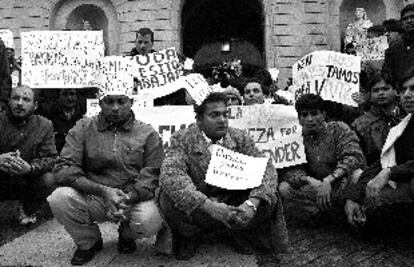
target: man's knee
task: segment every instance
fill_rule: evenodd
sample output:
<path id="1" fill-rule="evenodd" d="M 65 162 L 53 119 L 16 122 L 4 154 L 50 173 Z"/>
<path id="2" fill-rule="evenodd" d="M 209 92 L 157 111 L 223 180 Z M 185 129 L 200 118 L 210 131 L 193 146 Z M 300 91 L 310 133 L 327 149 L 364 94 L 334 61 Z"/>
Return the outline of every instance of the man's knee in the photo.
<path id="1" fill-rule="evenodd" d="M 149 237 L 155 235 L 161 229 L 163 221 L 160 211 L 154 200 L 150 200 L 138 204 L 134 206 L 131 212 L 130 217 L 130 227 L 133 233 L 135 239 L 140 238 Z"/>
<path id="2" fill-rule="evenodd" d="M 283 181 L 283 182 L 280 183 L 278 189 L 279 187 L 279 192 L 281 196 L 283 199 L 287 199 L 289 198 L 291 194 L 292 188 L 289 183 Z"/>
<path id="3" fill-rule="evenodd" d="M 68 208 L 76 197 L 75 196 L 79 194 L 76 190 L 70 187 L 60 187 L 56 189 L 52 192 L 52 193 L 47 199 L 47 200 L 52 211 L 55 216 Z"/>

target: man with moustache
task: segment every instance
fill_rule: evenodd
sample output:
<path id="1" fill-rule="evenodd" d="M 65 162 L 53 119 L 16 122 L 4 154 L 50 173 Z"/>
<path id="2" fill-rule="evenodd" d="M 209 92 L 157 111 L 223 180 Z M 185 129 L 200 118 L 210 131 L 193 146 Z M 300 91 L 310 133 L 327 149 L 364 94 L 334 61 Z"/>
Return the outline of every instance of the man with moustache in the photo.
<path id="1" fill-rule="evenodd" d="M 66 143 L 56 164 L 54 171 L 56 181 L 61 187 L 57 189 L 47 198 L 53 213 L 57 219 L 71 236 L 77 246 L 76 250 L 71 260 L 71 265 L 83 265 L 90 261 L 98 251 L 103 249 L 103 241 L 97 223 L 108 221 L 120 221 L 118 244 L 118 253 L 133 253 L 136 249 L 135 239 L 149 237 L 157 233 L 161 227 L 162 221 L 160 214 L 154 200 L 163 153 L 162 143 L 158 134 L 151 126 L 135 119 L 134 114 L 131 109 L 133 101 L 130 93 L 118 89 L 101 96 L 100 101 L 101 112 L 96 117 L 80 119 L 69 132 L 66 138 Z"/>
<path id="2" fill-rule="evenodd" d="M 52 175 L 48 172 L 52 170 L 57 154 L 54 141 L 53 127 L 51 122 L 42 116 L 36 115 L 32 115 L 37 106 L 37 101 L 35 93 L 31 88 L 24 86 L 20 86 L 11 90 L 8 105 L 8 109 L 0 114 L 0 200 L 19 200 L 23 203 L 20 212 L 20 224 L 36 223 L 36 212 L 44 202 L 47 196 L 51 193 L 53 185 L 53 180 Z"/>
<path id="3" fill-rule="evenodd" d="M 358 226 L 365 222 L 363 213 L 362 205 L 366 205 L 371 208 L 390 205 L 396 203 L 412 202 L 414 190 L 414 144 L 413 140 L 414 132 L 414 119 L 411 117 L 414 112 L 414 70 L 410 69 L 403 77 L 400 86 L 400 101 L 402 107 L 408 114 L 399 124 L 390 130 L 381 153 L 381 158 L 366 169 L 362 174 L 357 184 L 349 188 L 346 194 L 345 212 L 349 223 L 354 226 Z"/>
<path id="4" fill-rule="evenodd" d="M 161 167 L 159 205 L 169 226 L 172 230 L 175 256 L 180 260 L 187 260 L 194 256 L 202 238 L 202 233 L 225 233 L 236 251 L 245 254 L 250 254 L 257 250 L 263 250 L 268 253 L 282 252 L 286 249 L 287 236 L 281 203 L 277 190 L 277 173 L 269 160 L 261 186 L 247 190 L 228 190 L 210 185 L 205 182 L 207 171 L 211 157 L 209 147 L 213 144 L 218 144 L 226 148 L 249 156 L 258 157 L 262 156 L 249 135 L 245 132 L 228 126 L 227 108 L 228 98 L 222 93 L 211 93 L 200 105 L 195 107 L 196 123 L 191 125 L 186 129 L 176 132 L 171 138 L 171 144 L 166 153 L 166 157 Z"/>

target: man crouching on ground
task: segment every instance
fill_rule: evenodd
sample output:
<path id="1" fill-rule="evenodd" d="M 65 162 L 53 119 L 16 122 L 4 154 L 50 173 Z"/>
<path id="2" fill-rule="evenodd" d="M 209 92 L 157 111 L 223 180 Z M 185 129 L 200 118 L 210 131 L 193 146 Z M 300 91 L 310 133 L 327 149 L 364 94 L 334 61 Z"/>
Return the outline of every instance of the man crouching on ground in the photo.
<path id="1" fill-rule="evenodd" d="M 72 265 L 82 265 L 91 260 L 97 251 L 101 250 L 103 246 L 102 237 L 96 222 L 115 221 L 120 220 L 118 247 L 119 253 L 131 253 L 136 250 L 135 239 L 152 236 L 160 229 L 162 220 L 154 199 L 154 192 L 158 184 L 159 169 L 163 158 L 163 152 L 162 143 L 156 131 L 150 126 L 136 120 L 132 109 L 132 99 L 125 95 L 106 95 L 100 101 L 101 111 L 97 117 L 81 119 L 69 132 L 64 148 L 54 170 L 57 182 L 62 186 L 53 192 L 48 200 L 53 213 L 59 222 L 63 225 L 78 247 L 71 261 Z"/>
<path id="2" fill-rule="evenodd" d="M 261 186 L 249 190 L 226 190 L 205 183 L 206 174 L 211 156 L 209 149 L 211 144 L 216 143 L 226 148 L 249 156 L 260 157 L 261 153 L 255 146 L 254 141 L 243 131 L 228 127 L 227 106 L 227 97 L 221 93 L 212 93 L 205 99 L 201 105 L 195 107 L 196 123 L 174 134 L 162 165 L 160 179 L 160 207 L 173 233 L 174 251 L 176 258 L 182 260 L 187 260 L 194 256 L 202 234 L 209 232 L 222 232 L 230 240 L 236 250 L 241 253 L 251 253 L 260 248 L 270 253 L 286 250 L 287 235 L 279 196 L 277 190 L 277 174 L 269 160 Z"/>

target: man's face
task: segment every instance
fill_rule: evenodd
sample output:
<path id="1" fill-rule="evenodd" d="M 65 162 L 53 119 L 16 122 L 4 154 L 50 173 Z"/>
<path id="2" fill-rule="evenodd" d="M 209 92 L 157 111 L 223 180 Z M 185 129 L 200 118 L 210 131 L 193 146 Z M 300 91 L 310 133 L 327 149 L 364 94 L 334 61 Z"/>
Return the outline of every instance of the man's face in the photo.
<path id="1" fill-rule="evenodd" d="M 136 42 L 135 40 L 136 49 L 140 55 L 144 55 L 149 54 L 153 46 L 153 44 L 151 40 L 151 34 L 144 35 L 138 34 L 137 33 Z"/>
<path id="2" fill-rule="evenodd" d="M 364 9 L 358 8 L 357 8 L 355 12 L 355 15 L 357 19 L 362 19 L 364 16 L 364 11 L 365 13 Z"/>
<path id="3" fill-rule="evenodd" d="M 228 94 L 226 95 L 227 99 L 227 106 L 236 105 L 241 105 L 240 100 L 236 95 L 232 94 Z"/>
<path id="4" fill-rule="evenodd" d="M 244 103 L 245 105 L 262 104 L 264 103 L 264 96 L 262 88 L 260 84 L 255 82 L 251 82 L 246 85 L 244 89 Z"/>
<path id="5" fill-rule="evenodd" d="M 132 105 L 132 100 L 127 97 L 128 96 L 122 95 L 110 95 L 104 97 L 100 102 L 101 112 L 102 110 L 103 115 L 108 122 L 117 124 L 126 121 L 130 118 Z"/>
<path id="6" fill-rule="evenodd" d="M 67 109 L 72 109 L 76 107 L 77 101 L 78 100 L 77 97 L 76 90 L 74 89 L 63 89 L 60 93 L 59 100 L 60 104 L 64 106 Z"/>
<path id="7" fill-rule="evenodd" d="M 402 37 L 400 33 L 398 32 L 387 32 L 386 35 L 388 44 L 390 45 L 388 46 L 391 46 L 402 39 Z"/>
<path id="8" fill-rule="evenodd" d="M 13 117 L 17 118 L 18 119 L 25 119 L 31 115 L 37 106 L 37 104 L 34 100 L 34 93 L 32 89 L 24 87 L 18 87 L 14 89 L 12 89 L 9 101 L 9 107 Z"/>
<path id="9" fill-rule="evenodd" d="M 10 48 L 7 48 L 6 51 L 7 58 L 10 60 L 11 59 L 13 59 L 15 54 L 14 49 Z"/>
<path id="10" fill-rule="evenodd" d="M 410 113 L 414 113 L 414 77 L 410 78 L 410 79 L 403 83 L 402 88 L 400 99 L 402 107 L 404 108 L 406 112 Z"/>
<path id="11" fill-rule="evenodd" d="M 396 94 L 392 86 L 388 84 L 383 80 L 382 80 L 378 82 L 371 88 L 371 100 L 375 105 L 382 106 L 387 106 L 391 104 L 395 101 Z"/>
<path id="12" fill-rule="evenodd" d="M 401 17 L 401 21 L 403 29 L 407 32 L 411 32 L 414 31 L 414 11 L 408 11 Z"/>
<path id="13" fill-rule="evenodd" d="M 217 140 L 223 137 L 226 133 L 228 129 L 228 112 L 225 103 L 221 102 L 214 102 L 206 104 L 206 109 L 202 117 L 197 119 L 197 123 L 200 129 L 205 133 L 208 138 Z"/>
<path id="14" fill-rule="evenodd" d="M 315 110 L 306 110 L 299 112 L 299 122 L 300 124 L 303 128 L 303 133 L 316 133 L 320 132 L 323 128 L 323 127 L 325 120 L 325 112 L 323 112 L 319 110 L 313 109 Z"/>

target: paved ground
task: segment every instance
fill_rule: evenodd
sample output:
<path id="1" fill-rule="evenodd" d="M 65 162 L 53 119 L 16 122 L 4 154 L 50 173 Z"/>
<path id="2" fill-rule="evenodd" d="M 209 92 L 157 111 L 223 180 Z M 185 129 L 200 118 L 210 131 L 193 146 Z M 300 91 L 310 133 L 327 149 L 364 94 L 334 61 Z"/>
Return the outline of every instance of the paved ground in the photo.
<path id="1" fill-rule="evenodd" d="M 340 223 L 326 224 L 320 227 L 310 228 L 290 223 L 289 228 L 291 243 L 291 253 L 281 257 L 282 261 L 281 266 L 414 266 L 414 230 L 413 223 L 406 221 L 413 213 L 411 207 L 395 218 L 388 217 L 380 219 L 373 217 L 376 226 L 371 228 L 370 238 L 362 240 L 360 234 L 356 238 L 351 236 L 344 225 Z M 104 249 L 89 266 L 207 266 L 279 266 L 262 257 L 238 255 L 231 248 L 218 244 L 205 244 L 199 250 L 196 256 L 188 262 L 180 262 L 171 257 L 155 255 L 152 246 L 154 242 L 153 238 L 137 242 L 139 249 L 134 255 L 119 255 L 116 251 L 116 243 L 117 235 L 116 226 L 112 224 L 104 224 L 101 228 L 104 239 Z M 55 220 L 50 220 L 40 225 L 21 236 L 7 243 L 0 247 L 0 266 L 25 266 L 29 265 L 40 266 L 67 266 L 74 250 L 74 246 L 70 238 Z"/>

